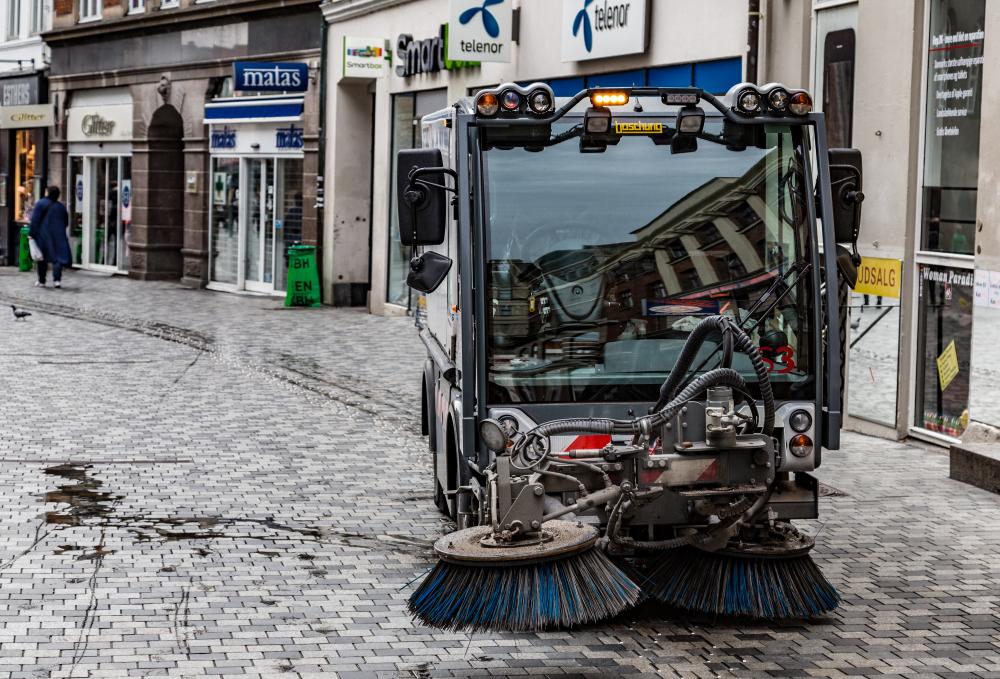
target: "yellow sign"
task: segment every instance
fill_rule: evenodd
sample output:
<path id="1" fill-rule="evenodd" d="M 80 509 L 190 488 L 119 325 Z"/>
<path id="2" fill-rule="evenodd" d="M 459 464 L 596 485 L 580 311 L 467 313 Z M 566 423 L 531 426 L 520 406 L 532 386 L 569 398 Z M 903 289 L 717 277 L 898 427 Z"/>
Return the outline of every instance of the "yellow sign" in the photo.
<path id="1" fill-rule="evenodd" d="M 854 291 L 860 294 L 874 295 L 884 297 L 899 298 L 901 286 L 901 260 L 893 259 L 862 257 L 858 272 L 858 279 Z"/>
<path id="2" fill-rule="evenodd" d="M 959 373 L 959 366 L 955 342 L 953 339 L 947 346 L 940 356 L 936 359 L 940 388 L 943 393 Z"/>
<path id="3" fill-rule="evenodd" d="M 629 134 L 662 134 L 664 130 L 663 124 L 658 122 L 615 122 L 615 132 L 620 135 Z"/>

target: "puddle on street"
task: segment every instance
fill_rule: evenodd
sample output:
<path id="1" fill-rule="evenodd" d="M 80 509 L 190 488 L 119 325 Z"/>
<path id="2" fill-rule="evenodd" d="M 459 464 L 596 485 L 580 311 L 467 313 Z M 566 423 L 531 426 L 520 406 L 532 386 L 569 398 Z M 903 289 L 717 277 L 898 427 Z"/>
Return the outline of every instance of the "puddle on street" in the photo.
<path id="1" fill-rule="evenodd" d="M 46 512 L 46 522 L 50 524 L 71 525 L 80 525 L 89 519 L 95 519 L 109 516 L 113 510 L 113 503 L 123 497 L 101 490 L 103 482 L 89 475 L 88 471 L 93 465 L 64 464 L 45 468 L 45 475 L 57 476 L 73 482 L 59 485 L 56 490 L 44 492 L 43 502 L 65 505 L 57 510 Z"/>
<path id="2" fill-rule="evenodd" d="M 54 549 L 54 554 L 72 556 L 78 560 L 99 559 L 115 551 L 105 547 L 103 535 L 107 528 L 117 528 L 129 532 L 136 543 L 154 542 L 207 541 L 226 539 L 271 541 L 277 539 L 271 532 L 295 536 L 305 542 L 329 542 L 365 549 L 376 549 L 390 545 L 393 551 L 415 552 L 421 555 L 430 554 L 433 541 L 402 534 L 363 535 L 280 522 L 270 516 L 263 518 L 231 518 L 216 516 L 177 516 L 161 517 L 123 514 L 118 505 L 125 497 L 107 490 L 103 481 L 93 475 L 93 464 L 65 463 L 44 468 L 44 475 L 61 479 L 55 489 L 41 493 L 40 502 L 57 506 L 44 512 L 46 524 L 61 526 L 88 526 L 101 529 L 101 544 L 90 546 L 64 543 Z M 304 567 L 317 576 L 325 575 L 325 571 L 310 564 L 316 558 L 313 554 L 298 553 L 298 559 L 310 563 Z M 193 547 L 194 554 L 207 557 L 212 551 L 204 546 Z M 259 556 L 273 558 L 282 555 L 279 551 L 258 550 Z M 255 534 L 254 528 L 263 528 L 267 531 Z"/>

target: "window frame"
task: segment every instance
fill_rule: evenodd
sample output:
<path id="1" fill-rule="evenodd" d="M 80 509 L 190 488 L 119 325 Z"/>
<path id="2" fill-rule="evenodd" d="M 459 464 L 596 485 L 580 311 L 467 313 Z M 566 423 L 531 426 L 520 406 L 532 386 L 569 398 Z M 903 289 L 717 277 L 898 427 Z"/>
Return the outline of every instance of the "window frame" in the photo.
<path id="1" fill-rule="evenodd" d="M 146 8 L 146 0 L 129 0 L 128 5 L 128 15 L 137 14 L 141 14 L 145 12 Z"/>
<path id="2" fill-rule="evenodd" d="M 28 36 L 34 36 L 46 31 L 46 25 L 45 0 L 28 0 L 30 4 L 30 13 L 28 27 Z"/>
<path id="3" fill-rule="evenodd" d="M 22 20 L 23 22 L 21 0 L 8 0 L 10 3 L 7 8 L 6 24 L 4 32 L 4 37 L 9 41 L 20 39 L 21 36 Z"/>
<path id="4" fill-rule="evenodd" d="M 159 10 L 174 9 L 179 8 L 180 4 L 180 0 L 160 0 Z"/>
<path id="5" fill-rule="evenodd" d="M 79 22 L 96 21 L 102 19 L 103 7 L 103 0 L 80 0 L 79 11 Z"/>

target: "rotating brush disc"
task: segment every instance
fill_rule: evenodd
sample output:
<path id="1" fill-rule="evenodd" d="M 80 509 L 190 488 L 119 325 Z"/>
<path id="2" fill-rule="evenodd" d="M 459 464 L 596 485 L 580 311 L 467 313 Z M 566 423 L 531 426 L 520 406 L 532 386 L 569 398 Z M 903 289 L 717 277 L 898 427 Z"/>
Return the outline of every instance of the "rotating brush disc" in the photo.
<path id="1" fill-rule="evenodd" d="M 797 534 L 798 546 L 788 549 L 769 549 L 756 545 L 731 546 L 719 552 L 707 552 L 691 546 L 670 551 L 659 560 L 649 575 L 645 585 L 646 592 L 657 600 L 682 609 L 713 615 L 744 616 L 760 619 L 800 619 L 820 615 L 835 609 L 840 604 L 840 596 L 809 555 L 813 540 Z"/>
<path id="2" fill-rule="evenodd" d="M 430 626 L 449 630 L 480 631 L 532 631 L 578 625 L 608 618 L 636 604 L 640 597 L 640 588 L 600 551 L 594 548 L 598 535 L 596 528 L 566 521 L 549 521 L 543 525 L 545 538 L 529 544 L 514 544 L 507 546 L 488 546 L 491 527 L 483 526 L 458 531 L 438 539 L 435 549 L 441 560 L 409 599 L 408 608 L 415 617 Z"/>

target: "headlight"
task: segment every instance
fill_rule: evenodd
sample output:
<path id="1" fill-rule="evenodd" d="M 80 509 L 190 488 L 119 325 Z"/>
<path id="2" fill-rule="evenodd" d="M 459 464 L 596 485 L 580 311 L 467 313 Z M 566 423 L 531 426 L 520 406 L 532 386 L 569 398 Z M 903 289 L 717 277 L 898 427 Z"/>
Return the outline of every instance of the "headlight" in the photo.
<path id="1" fill-rule="evenodd" d="M 771 90 L 768 94 L 768 104 L 769 108 L 777 112 L 784 113 L 788 107 L 789 97 L 789 93 L 784 89 L 779 87 Z"/>
<path id="2" fill-rule="evenodd" d="M 549 93 L 544 90 L 536 90 L 530 93 L 528 100 L 528 106 L 532 113 L 539 115 L 543 115 L 549 112 L 552 108 L 552 99 Z"/>
<path id="3" fill-rule="evenodd" d="M 485 92 L 478 95 L 476 102 L 476 108 L 478 115 L 486 117 L 494 116 L 498 112 L 499 106 L 497 95 L 491 92 Z"/>
<path id="4" fill-rule="evenodd" d="M 761 108 L 761 96 L 756 90 L 750 89 L 746 89 L 737 96 L 737 107 L 742 111 L 749 114 L 754 114 L 760 112 Z"/>
<path id="5" fill-rule="evenodd" d="M 593 105 L 598 107 L 619 106 L 627 104 L 629 100 L 629 96 L 626 92 L 620 91 L 601 91 L 591 94 L 591 100 Z"/>
<path id="6" fill-rule="evenodd" d="M 803 434 L 800 434 L 793 437 L 789 444 L 789 449 L 793 456 L 800 458 L 808 457 L 813 451 L 813 442 L 809 437 Z"/>
<path id="7" fill-rule="evenodd" d="M 797 410 L 792 413 L 788 419 L 788 422 L 791 429 L 797 433 L 804 433 L 808 431 L 812 425 L 812 417 L 809 412 L 802 410 Z"/>
<path id="8" fill-rule="evenodd" d="M 679 111 L 676 122 L 677 130 L 680 134 L 696 135 L 701 133 L 703 129 L 705 114 L 703 110 L 695 106 L 685 106 Z"/>
<path id="9" fill-rule="evenodd" d="M 501 104 L 505 111 L 515 112 L 520 110 L 522 98 L 520 94 L 513 90 L 505 90 L 501 96 Z"/>
<path id="10" fill-rule="evenodd" d="M 812 100 L 809 94 L 805 92 L 796 92 L 795 94 L 791 95 L 788 107 L 791 112 L 796 115 L 808 115 L 812 110 Z"/>

